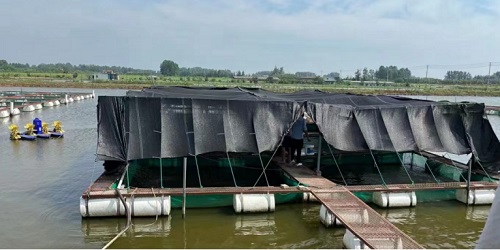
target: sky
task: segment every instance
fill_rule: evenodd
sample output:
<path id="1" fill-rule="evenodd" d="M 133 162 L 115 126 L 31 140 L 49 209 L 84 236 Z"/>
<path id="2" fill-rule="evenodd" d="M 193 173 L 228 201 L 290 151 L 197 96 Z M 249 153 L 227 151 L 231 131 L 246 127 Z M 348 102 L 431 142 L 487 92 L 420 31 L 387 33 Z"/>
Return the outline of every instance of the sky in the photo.
<path id="1" fill-rule="evenodd" d="M 200 67 L 220 69 L 243 70 L 248 73 L 282 67 L 288 72 L 307 71 L 323 74 L 342 71 L 342 76 L 353 75 L 356 69 L 376 69 L 381 65 L 392 65 L 411 68 L 413 75 L 424 76 L 429 65 L 428 77 L 442 78 L 447 70 L 465 70 L 474 74 L 488 75 L 488 62 L 493 62 L 491 72 L 500 71 L 500 1 L 492 0 L 167 0 L 30 0 L 0 0 L 0 58 L 12 62 L 35 64 L 44 63 L 58 63 L 111 65 L 158 70 L 161 62 L 166 59 L 178 63 L 180 67 Z"/>

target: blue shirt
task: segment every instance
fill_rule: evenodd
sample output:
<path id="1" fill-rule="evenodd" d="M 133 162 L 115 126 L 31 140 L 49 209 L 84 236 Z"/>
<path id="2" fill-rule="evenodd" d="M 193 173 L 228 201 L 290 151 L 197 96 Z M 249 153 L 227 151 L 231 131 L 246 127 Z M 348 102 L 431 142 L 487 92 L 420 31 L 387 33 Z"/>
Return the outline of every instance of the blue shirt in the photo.
<path id="1" fill-rule="evenodd" d="M 306 121 L 302 116 L 292 125 L 292 127 L 290 133 L 291 138 L 300 140 L 304 138 L 304 132 L 307 132 Z"/>

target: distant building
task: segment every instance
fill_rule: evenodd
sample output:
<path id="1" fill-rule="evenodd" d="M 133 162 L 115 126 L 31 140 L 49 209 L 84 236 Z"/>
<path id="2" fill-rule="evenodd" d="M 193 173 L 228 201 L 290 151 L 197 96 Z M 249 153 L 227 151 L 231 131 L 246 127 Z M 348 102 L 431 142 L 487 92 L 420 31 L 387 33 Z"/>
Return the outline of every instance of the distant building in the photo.
<path id="1" fill-rule="evenodd" d="M 333 84 L 337 81 L 336 78 L 332 77 L 325 77 L 323 78 L 324 84 Z"/>
<path id="2" fill-rule="evenodd" d="M 114 73 L 113 71 L 103 71 L 103 73 L 96 73 L 89 76 L 89 79 L 94 81 L 95 80 L 119 80 L 119 76 L 118 73 Z"/>
<path id="3" fill-rule="evenodd" d="M 277 77 L 273 76 L 272 77 L 267 75 L 262 75 L 264 76 L 232 76 L 233 79 L 238 79 L 247 80 L 251 81 L 251 80 L 255 79 L 259 81 L 264 81 L 272 79 L 273 81 L 277 81 L 281 80 Z"/>

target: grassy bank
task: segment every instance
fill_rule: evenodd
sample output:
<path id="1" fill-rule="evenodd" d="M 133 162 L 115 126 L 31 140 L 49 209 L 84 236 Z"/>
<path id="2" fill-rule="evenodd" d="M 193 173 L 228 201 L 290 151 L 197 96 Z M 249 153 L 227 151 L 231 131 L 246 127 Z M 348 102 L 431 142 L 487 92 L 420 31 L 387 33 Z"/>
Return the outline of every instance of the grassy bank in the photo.
<path id="1" fill-rule="evenodd" d="M 425 84 L 381 84 L 373 85 L 358 83 L 347 82 L 340 84 L 294 84 L 260 83 L 256 84 L 242 81 L 235 81 L 229 78 L 214 78 L 207 81 L 200 78 L 189 79 L 177 77 L 173 78 L 165 78 L 166 80 L 154 82 L 150 80 L 134 81 L 129 80 L 94 82 L 87 82 L 76 80 L 33 77 L 16 77 L 8 78 L 4 77 L 0 79 L 0 86 L 7 87 L 28 87 L 61 88 L 118 89 L 140 89 L 150 86 L 154 84 L 162 86 L 188 86 L 233 87 L 237 86 L 246 87 L 258 87 L 272 91 L 283 92 L 290 92 L 307 89 L 312 90 L 316 89 L 328 92 L 339 93 L 370 94 L 411 95 L 430 95 L 453 96 L 500 96 L 500 86 L 492 85 L 447 85 Z"/>

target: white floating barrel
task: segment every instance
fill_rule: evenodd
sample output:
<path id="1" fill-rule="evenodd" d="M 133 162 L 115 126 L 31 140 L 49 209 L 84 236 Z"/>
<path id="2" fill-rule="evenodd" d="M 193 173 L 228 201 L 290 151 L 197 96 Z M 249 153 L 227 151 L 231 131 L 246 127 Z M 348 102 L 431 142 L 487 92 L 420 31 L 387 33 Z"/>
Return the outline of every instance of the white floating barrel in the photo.
<path id="1" fill-rule="evenodd" d="M 372 238 L 371 237 L 370 242 L 376 243 L 375 244 L 377 248 L 386 249 L 403 249 L 402 239 L 399 237 L 395 238 L 391 238 L 387 237 L 389 238 Z M 349 230 L 346 230 L 345 235 L 344 233 L 343 240 L 344 246 L 348 249 L 370 249 L 369 247 Z"/>
<path id="2" fill-rule="evenodd" d="M 348 249 L 369 249 L 368 247 L 364 245 L 364 243 L 349 230 L 346 230 L 345 235 L 344 233 L 343 240 L 344 246 Z"/>
<path id="3" fill-rule="evenodd" d="M 43 108 L 42 106 L 43 105 L 39 103 L 34 105 L 35 110 L 39 110 Z"/>
<path id="4" fill-rule="evenodd" d="M 339 216 L 347 223 L 368 223 L 369 219 L 368 210 L 361 208 L 352 208 L 354 209 L 343 210 Z M 336 218 L 336 216 L 331 213 L 326 207 L 323 203 L 320 208 L 320 220 L 322 224 L 326 227 L 339 226 L 343 224 Z"/>
<path id="5" fill-rule="evenodd" d="M 53 107 L 54 105 L 55 104 L 51 101 L 50 101 L 43 103 L 43 106 L 48 107 Z"/>
<path id="6" fill-rule="evenodd" d="M 71 97 L 69 97 L 68 100 L 69 103 L 74 102 L 74 99 Z"/>
<path id="7" fill-rule="evenodd" d="M 304 192 L 303 195 L 303 202 L 319 202 L 318 200 L 312 193 L 308 192 Z"/>
<path id="8" fill-rule="evenodd" d="M 54 106 L 59 106 L 60 105 L 60 101 L 58 100 L 56 100 L 53 102 Z"/>
<path id="9" fill-rule="evenodd" d="M 0 110 L 0 118 L 5 118 L 10 116 L 10 114 L 9 110 Z"/>
<path id="10" fill-rule="evenodd" d="M 469 204 L 471 205 L 492 204 L 493 201 L 495 197 L 495 190 L 484 189 L 479 189 L 475 190 L 470 190 L 469 195 Z M 456 190 L 456 199 L 462 202 L 463 203 L 467 203 L 467 190 L 463 189 L 459 189 L 461 190 Z"/>
<path id="11" fill-rule="evenodd" d="M 22 110 L 24 112 L 31 112 L 35 110 L 35 107 L 32 105 L 26 105 L 28 106 L 24 106 Z"/>
<path id="12" fill-rule="evenodd" d="M 132 216 L 154 216 L 169 215 L 171 210 L 171 205 L 170 196 L 160 196 L 156 197 L 134 197 L 136 198 L 129 197 L 125 200 L 131 210 Z M 93 199 L 86 200 L 80 197 L 80 212 L 83 217 L 92 217 L 115 216 L 125 216 L 125 209 L 119 198 Z"/>
<path id="13" fill-rule="evenodd" d="M 72 99 L 75 101 L 80 101 L 81 99 L 81 97 L 80 96 L 76 96 Z"/>
<path id="14" fill-rule="evenodd" d="M 416 206 L 417 202 L 417 200 L 415 192 L 374 192 L 372 195 L 373 202 L 379 206 L 382 207 L 407 207 Z"/>
<path id="15" fill-rule="evenodd" d="M 19 115 L 21 112 L 19 108 L 14 108 L 11 113 L 11 115 Z"/>
<path id="16" fill-rule="evenodd" d="M 274 194 L 235 194 L 233 197 L 233 206 L 236 213 L 257 212 L 271 212 L 275 210 L 275 201 Z"/>

